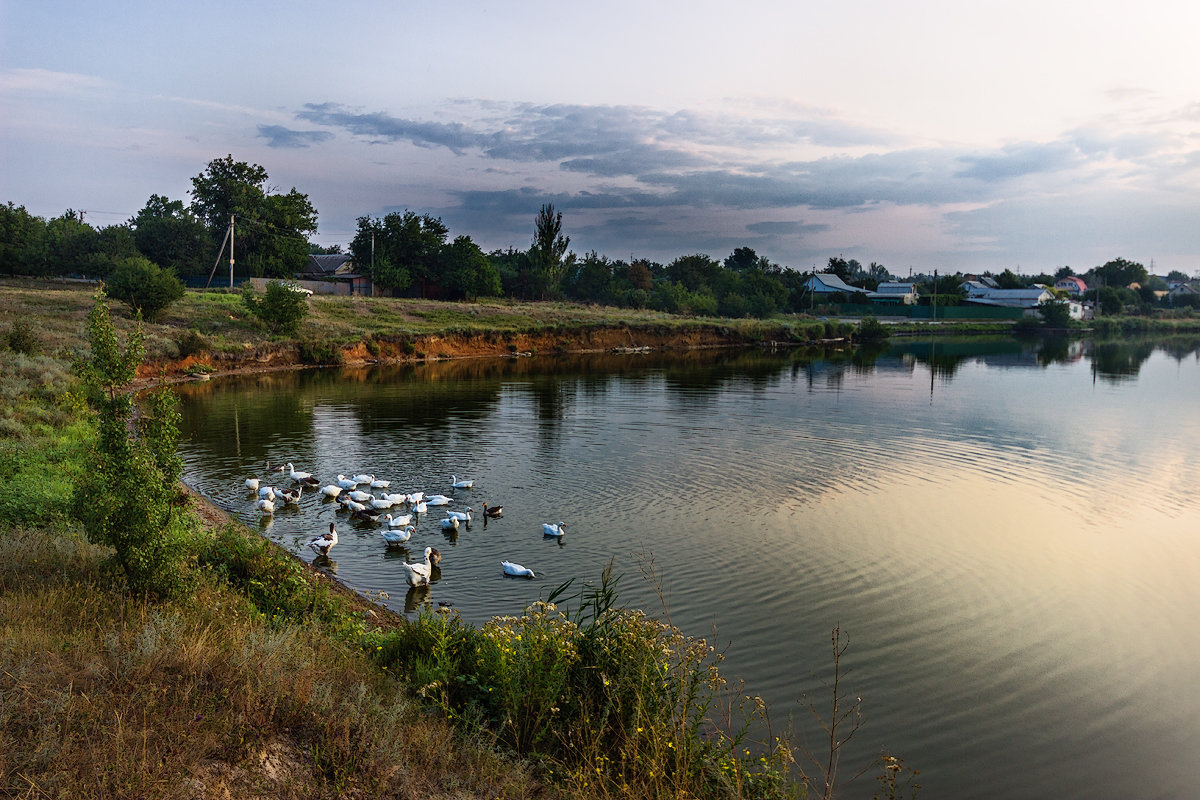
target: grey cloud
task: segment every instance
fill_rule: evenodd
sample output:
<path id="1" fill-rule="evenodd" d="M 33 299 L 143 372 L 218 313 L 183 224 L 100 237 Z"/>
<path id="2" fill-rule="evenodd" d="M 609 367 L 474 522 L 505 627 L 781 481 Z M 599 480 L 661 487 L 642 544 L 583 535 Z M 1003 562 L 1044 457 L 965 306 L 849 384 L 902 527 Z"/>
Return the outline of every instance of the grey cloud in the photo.
<path id="1" fill-rule="evenodd" d="M 959 159 L 966 167 L 955 173 L 956 177 L 972 178 L 986 182 L 996 182 L 1030 174 L 1056 172 L 1078 165 L 1082 160 L 1082 155 L 1072 144 L 1065 142 L 1044 143 L 1024 143 L 1005 146 L 1000 153 L 988 155 L 966 155 Z"/>
<path id="2" fill-rule="evenodd" d="M 268 146 L 274 148 L 305 148 L 311 145 L 333 139 L 333 134 L 326 131 L 305 131 L 293 130 L 277 125 L 258 125 L 258 137 L 267 139 Z"/>
<path id="3" fill-rule="evenodd" d="M 745 227 L 751 232 L 767 236 L 802 236 L 806 234 L 826 232 L 831 229 L 829 225 L 821 223 L 805 223 L 801 221 L 765 221 L 750 224 Z"/>

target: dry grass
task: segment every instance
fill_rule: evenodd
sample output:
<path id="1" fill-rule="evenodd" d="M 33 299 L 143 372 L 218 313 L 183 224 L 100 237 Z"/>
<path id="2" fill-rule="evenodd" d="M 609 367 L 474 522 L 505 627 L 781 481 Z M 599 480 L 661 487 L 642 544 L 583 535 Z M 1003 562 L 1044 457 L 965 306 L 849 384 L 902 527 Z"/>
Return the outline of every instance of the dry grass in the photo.
<path id="1" fill-rule="evenodd" d="M 331 797 L 526 796 L 537 789 L 524 772 L 486 748 L 460 741 L 448 725 L 424 713 L 352 648 L 341 645 L 316 626 L 272 623 L 236 594 L 211 581 L 187 604 L 151 604 L 124 593 L 103 567 L 103 553 L 68 534 L 24 529 L 4 533 L 6 548 L 12 554 L 0 572 L 0 795 L 35 798 Z"/>

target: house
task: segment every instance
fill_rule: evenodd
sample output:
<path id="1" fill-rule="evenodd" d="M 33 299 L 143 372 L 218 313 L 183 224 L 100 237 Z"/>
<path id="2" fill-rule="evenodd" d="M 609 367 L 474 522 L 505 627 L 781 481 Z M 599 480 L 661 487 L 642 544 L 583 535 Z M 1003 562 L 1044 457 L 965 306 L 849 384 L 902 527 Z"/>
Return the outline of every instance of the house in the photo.
<path id="1" fill-rule="evenodd" d="M 1066 276 L 1057 280 L 1053 287 L 1058 290 L 1064 290 L 1072 296 L 1077 296 L 1082 294 L 1088 290 L 1088 286 L 1084 280 L 1075 276 Z"/>
<path id="2" fill-rule="evenodd" d="M 353 273 L 354 269 L 352 258 L 349 254 L 309 255 L 305 268 L 297 277 L 306 280 L 328 280 Z"/>
<path id="3" fill-rule="evenodd" d="M 1187 297 L 1190 298 L 1200 296 L 1200 288 L 1188 283 L 1179 283 L 1167 293 L 1167 297 L 1170 303 L 1174 304 L 1179 298 Z"/>
<path id="4" fill-rule="evenodd" d="M 816 273 L 809 276 L 804 285 L 806 289 L 812 291 L 816 296 L 824 295 L 828 296 L 837 293 L 844 293 L 848 299 L 859 293 L 866 293 L 863 289 L 847 285 L 841 278 L 834 274 L 828 273 Z"/>
<path id="5" fill-rule="evenodd" d="M 312 290 L 318 294 L 355 295 L 373 296 L 374 288 L 370 277 L 355 272 L 352 257 L 348 254 L 323 254 L 321 255 L 309 255 L 304 271 L 296 274 L 301 286 Z"/>
<path id="6" fill-rule="evenodd" d="M 965 295 L 964 302 L 979 305 L 1029 309 L 1037 307 L 1040 303 L 1053 297 L 1052 293 L 1045 287 L 1039 286 L 1022 289 L 1000 289 L 992 288 L 978 281 L 966 281 L 961 285 Z"/>
<path id="7" fill-rule="evenodd" d="M 915 283 L 889 282 L 881 282 L 875 291 L 867 293 L 868 300 L 873 304 L 908 305 L 917 304 L 918 296 Z"/>

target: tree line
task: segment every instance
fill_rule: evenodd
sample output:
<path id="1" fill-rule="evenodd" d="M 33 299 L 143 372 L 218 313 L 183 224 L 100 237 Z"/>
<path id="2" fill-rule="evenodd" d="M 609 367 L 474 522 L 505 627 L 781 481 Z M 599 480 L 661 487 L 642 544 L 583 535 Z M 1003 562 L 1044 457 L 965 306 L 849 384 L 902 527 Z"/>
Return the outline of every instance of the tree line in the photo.
<path id="1" fill-rule="evenodd" d="M 754 317 L 813 309 L 814 299 L 806 286 L 810 272 L 775 264 L 748 247 L 738 247 L 721 261 L 701 253 L 683 255 L 664 265 L 647 259 L 613 260 L 592 250 L 581 257 L 570 251 L 561 211 L 546 203 L 535 216 L 530 247 L 485 252 L 467 235 L 453 236 L 439 217 L 407 211 L 358 217 L 356 232 L 348 248 L 357 272 L 367 275 L 375 285 L 395 295 L 447 299 L 504 296 L 527 300 L 564 299 L 701 316 Z M 79 274 L 136 286 L 167 282 L 175 277 L 206 277 L 228 257 L 226 234 L 233 219 L 237 275 L 286 279 L 304 270 L 309 254 L 340 252 L 338 247 L 325 249 L 309 241 L 317 229 L 317 212 L 307 196 L 294 187 L 285 193 L 272 188 L 266 169 L 228 156 L 211 161 L 192 181 L 190 204 L 153 193 L 142 210 L 124 223 L 97 228 L 85 222 L 83 213 L 71 209 L 48 221 L 11 202 L 0 207 L 0 273 L 42 276 Z M 1166 284 L 1138 263 L 1119 258 L 1081 273 L 1106 311 L 1153 305 Z M 854 302 L 894 277 L 884 265 L 835 256 L 820 271 L 835 274 L 854 290 L 833 301 Z M 964 274 L 910 276 L 924 302 L 961 303 Z M 1021 276 L 1008 269 L 992 276 L 1003 289 L 1046 284 L 1076 272 L 1065 266 L 1052 275 Z M 1183 273 L 1172 272 L 1167 279 L 1188 279 Z"/>

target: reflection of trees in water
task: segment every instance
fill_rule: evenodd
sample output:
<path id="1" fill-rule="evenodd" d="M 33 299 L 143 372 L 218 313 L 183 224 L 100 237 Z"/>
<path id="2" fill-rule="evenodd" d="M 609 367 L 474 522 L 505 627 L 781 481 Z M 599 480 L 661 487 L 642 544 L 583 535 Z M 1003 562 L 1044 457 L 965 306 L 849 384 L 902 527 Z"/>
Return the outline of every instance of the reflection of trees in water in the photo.
<path id="1" fill-rule="evenodd" d="M 1145 340 L 1138 341 L 1114 341 L 1092 342 L 1092 355 L 1093 365 L 1099 378 L 1109 382 L 1121 382 L 1130 380 L 1137 376 L 1143 363 L 1151 356 L 1157 347 L 1156 342 Z"/>

